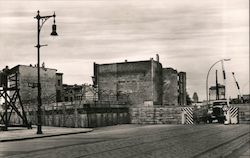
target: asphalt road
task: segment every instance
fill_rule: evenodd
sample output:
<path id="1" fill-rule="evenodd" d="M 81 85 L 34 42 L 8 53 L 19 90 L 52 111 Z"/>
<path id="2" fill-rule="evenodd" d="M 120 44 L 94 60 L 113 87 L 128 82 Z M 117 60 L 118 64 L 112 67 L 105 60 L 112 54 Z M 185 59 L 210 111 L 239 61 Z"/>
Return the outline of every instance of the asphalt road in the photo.
<path id="1" fill-rule="evenodd" d="M 71 158 L 78 158 L 82 157 L 87 158 L 126 158 L 130 157 L 135 158 L 160 158 L 171 157 L 176 158 L 181 157 L 217 157 L 225 155 L 249 141 L 250 128 L 249 125 L 231 125 L 209 124 L 203 125 L 150 125 L 146 126 L 134 125 L 120 125 L 116 126 L 99 128 L 90 133 L 77 134 L 73 135 L 61 136 L 20 141 L 10 142 L 4 142 L 0 143 L 0 157 L 26 158 L 29 157 L 35 158 L 39 157 L 54 158 L 62 158 L 66 157 Z"/>

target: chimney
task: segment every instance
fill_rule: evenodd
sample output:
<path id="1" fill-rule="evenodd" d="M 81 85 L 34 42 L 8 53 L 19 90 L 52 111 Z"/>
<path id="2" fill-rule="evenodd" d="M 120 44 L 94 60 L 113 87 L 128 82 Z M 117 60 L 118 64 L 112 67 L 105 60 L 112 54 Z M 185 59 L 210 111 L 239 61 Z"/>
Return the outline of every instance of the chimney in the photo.
<path id="1" fill-rule="evenodd" d="M 160 55 L 156 54 L 156 61 L 159 62 L 159 56 Z"/>
<path id="2" fill-rule="evenodd" d="M 125 64 L 127 61 L 128 60 L 125 60 Z"/>
<path id="3" fill-rule="evenodd" d="M 42 66 L 42 68 L 45 68 L 45 63 L 43 61 Z"/>

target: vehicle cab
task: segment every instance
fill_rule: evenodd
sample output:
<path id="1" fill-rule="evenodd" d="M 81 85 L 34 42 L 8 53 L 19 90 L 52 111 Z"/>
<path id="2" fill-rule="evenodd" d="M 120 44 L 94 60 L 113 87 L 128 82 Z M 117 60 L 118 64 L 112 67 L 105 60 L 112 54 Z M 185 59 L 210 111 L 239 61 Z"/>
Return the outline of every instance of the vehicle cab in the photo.
<path id="1" fill-rule="evenodd" d="M 227 107 L 227 100 L 216 100 L 212 102 L 209 107 L 208 112 L 208 116 L 207 121 L 208 119 L 209 123 L 211 123 L 215 120 L 216 120 L 220 123 L 224 123 L 225 119 L 225 113 L 224 115 L 225 110 Z"/>

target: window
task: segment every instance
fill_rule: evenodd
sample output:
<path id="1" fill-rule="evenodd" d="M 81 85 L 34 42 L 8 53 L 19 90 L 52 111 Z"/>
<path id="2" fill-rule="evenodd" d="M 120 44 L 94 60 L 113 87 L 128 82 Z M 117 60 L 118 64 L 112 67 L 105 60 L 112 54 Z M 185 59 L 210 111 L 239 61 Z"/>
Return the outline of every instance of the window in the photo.
<path id="1" fill-rule="evenodd" d="M 58 90 L 56 92 L 56 98 L 57 102 L 61 102 L 61 92 L 62 91 Z"/>
<path id="2" fill-rule="evenodd" d="M 67 97 L 64 98 L 66 103 L 68 101 L 68 97 Z"/>
<path id="3" fill-rule="evenodd" d="M 61 86 L 61 80 L 59 78 L 58 82 L 58 86 Z"/>

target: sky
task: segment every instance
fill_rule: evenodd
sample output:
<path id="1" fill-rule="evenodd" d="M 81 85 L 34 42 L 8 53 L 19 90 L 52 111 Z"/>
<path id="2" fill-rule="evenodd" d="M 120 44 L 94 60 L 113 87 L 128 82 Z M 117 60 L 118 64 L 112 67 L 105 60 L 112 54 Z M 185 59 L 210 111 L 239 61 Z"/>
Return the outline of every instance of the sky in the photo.
<path id="1" fill-rule="evenodd" d="M 209 68 L 216 62 L 223 59 L 230 58 L 230 61 L 224 62 L 227 75 L 228 94 L 232 97 L 237 96 L 238 92 L 231 73 L 234 72 L 243 94 L 249 94 L 249 0 L 243 0 L 126 0 L 56 0 L 52 1 L 46 0 L 26 0 L 21 1 L 7 0 L 0 0 L 0 69 L 2 69 L 7 65 L 10 67 L 20 64 L 25 65 L 36 64 L 37 60 L 37 49 L 34 47 L 37 43 L 37 22 L 34 18 L 39 10 L 41 16 L 52 15 L 55 10 L 56 16 L 57 33 L 60 35 L 56 37 L 50 36 L 53 19 L 48 19 L 44 24 L 41 33 L 41 44 L 48 44 L 48 47 L 41 47 L 41 62 L 44 62 L 46 67 L 53 68 L 64 74 L 64 83 L 69 84 L 75 84 L 92 83 L 93 69 L 93 62 L 100 64 L 106 63 L 121 62 L 125 60 L 131 61 L 148 60 L 158 54 L 163 67 L 171 67 L 179 71 L 183 71 L 187 73 L 187 91 L 192 98 L 193 92 L 197 92 L 200 100 L 206 99 L 206 78 Z M 215 85 L 215 70 L 218 69 L 219 82 L 223 84 L 221 63 L 217 63 L 212 69 L 209 75 L 209 86 Z"/>

